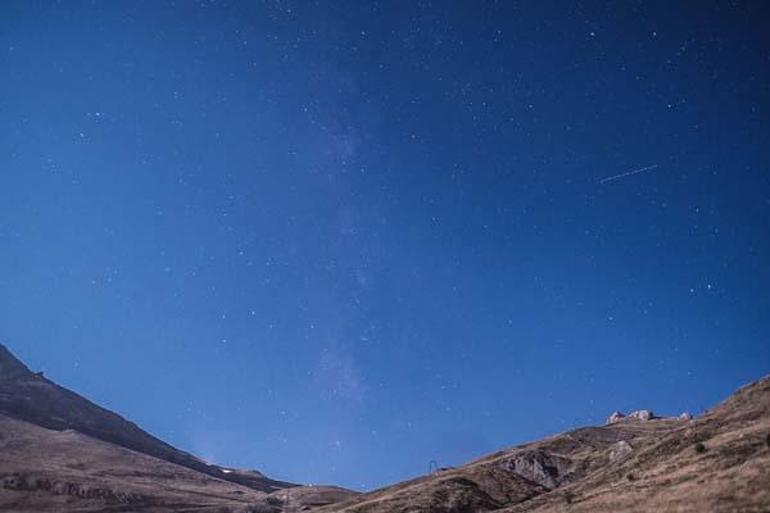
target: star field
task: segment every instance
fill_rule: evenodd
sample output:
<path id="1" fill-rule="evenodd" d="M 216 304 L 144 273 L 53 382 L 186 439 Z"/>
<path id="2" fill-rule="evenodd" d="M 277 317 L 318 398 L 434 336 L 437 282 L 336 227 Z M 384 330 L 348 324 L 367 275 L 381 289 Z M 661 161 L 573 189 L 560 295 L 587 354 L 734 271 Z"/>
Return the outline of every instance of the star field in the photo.
<path id="1" fill-rule="evenodd" d="M 3 2 L 0 28 L 0 339 L 35 369 L 122 414 L 175 445 L 223 465 L 257 469 L 279 479 L 370 488 L 423 473 L 432 459 L 444 466 L 583 424 L 600 423 L 612 411 L 648 408 L 664 413 L 699 412 L 737 387 L 768 372 L 770 360 L 770 126 L 770 13 L 764 2 L 578 2 L 326 2 L 276 1 Z"/>

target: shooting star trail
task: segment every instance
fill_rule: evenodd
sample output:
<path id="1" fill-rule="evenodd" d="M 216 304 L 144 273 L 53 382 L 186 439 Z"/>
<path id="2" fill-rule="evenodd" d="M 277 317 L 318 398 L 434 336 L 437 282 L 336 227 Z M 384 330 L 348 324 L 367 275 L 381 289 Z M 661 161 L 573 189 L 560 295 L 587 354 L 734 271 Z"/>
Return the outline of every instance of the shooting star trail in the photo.
<path id="1" fill-rule="evenodd" d="M 658 164 L 651 165 L 631 171 L 616 175 L 611 176 L 604 178 L 599 181 L 600 184 L 604 184 L 613 181 L 626 177 L 645 172 L 653 170 L 659 167 Z"/>

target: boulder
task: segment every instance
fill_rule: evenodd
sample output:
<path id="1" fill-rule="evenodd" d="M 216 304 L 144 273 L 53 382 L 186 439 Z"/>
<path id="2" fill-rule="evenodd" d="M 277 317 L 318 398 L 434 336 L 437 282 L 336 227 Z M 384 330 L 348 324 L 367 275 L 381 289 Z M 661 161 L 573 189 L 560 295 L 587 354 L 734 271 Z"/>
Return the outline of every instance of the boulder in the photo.
<path id="1" fill-rule="evenodd" d="M 654 413 L 650 410 L 638 410 L 629 414 L 629 418 L 641 421 L 648 421 L 654 418 Z"/>
<path id="2" fill-rule="evenodd" d="M 609 455 L 610 464 L 623 459 L 629 455 L 633 450 L 632 446 L 625 440 L 621 440 L 613 445 Z"/>
<path id="3" fill-rule="evenodd" d="M 692 415 L 688 412 L 683 412 L 683 413 L 679 415 L 678 419 L 684 421 L 689 421 L 693 419 Z"/>
<path id="4" fill-rule="evenodd" d="M 507 470 L 536 483 L 548 489 L 556 488 L 569 480 L 569 473 L 571 461 L 567 458 L 538 449 L 521 451 L 513 455 L 502 463 L 502 467 Z"/>
<path id="5" fill-rule="evenodd" d="M 622 412 L 616 411 L 615 410 L 608 418 L 606 422 L 606 426 L 607 425 L 613 424 L 620 421 L 626 417 Z"/>

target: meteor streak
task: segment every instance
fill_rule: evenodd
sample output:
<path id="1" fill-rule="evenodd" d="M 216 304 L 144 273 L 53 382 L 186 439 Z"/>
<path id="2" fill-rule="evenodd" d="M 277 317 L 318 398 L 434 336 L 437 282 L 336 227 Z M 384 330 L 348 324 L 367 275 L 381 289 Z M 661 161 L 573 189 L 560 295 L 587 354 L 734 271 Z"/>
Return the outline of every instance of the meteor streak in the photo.
<path id="1" fill-rule="evenodd" d="M 653 170 L 659 167 L 658 164 L 651 165 L 631 171 L 620 174 L 615 175 L 604 178 L 599 181 L 600 184 L 604 184 L 619 179 L 633 175 Z"/>

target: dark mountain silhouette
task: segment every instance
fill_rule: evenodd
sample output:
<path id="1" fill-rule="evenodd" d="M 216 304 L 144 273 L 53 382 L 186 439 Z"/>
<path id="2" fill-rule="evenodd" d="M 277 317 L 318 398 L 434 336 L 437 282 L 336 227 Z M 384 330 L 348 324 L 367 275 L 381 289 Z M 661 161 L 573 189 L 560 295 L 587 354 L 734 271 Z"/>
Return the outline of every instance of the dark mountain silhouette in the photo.
<path id="1" fill-rule="evenodd" d="M 0 380 L 4 380 L 8 381 L 26 376 L 31 375 L 30 370 L 20 361 L 14 357 L 6 347 L 0 344 Z"/>

